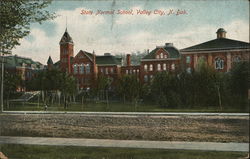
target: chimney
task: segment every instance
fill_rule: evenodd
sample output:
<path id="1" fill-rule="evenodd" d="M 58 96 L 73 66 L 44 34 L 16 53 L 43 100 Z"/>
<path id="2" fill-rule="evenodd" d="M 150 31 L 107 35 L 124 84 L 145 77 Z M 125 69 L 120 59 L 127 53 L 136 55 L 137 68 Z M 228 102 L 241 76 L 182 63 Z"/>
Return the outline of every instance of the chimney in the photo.
<path id="1" fill-rule="evenodd" d="M 222 38 L 226 38 L 226 33 L 227 33 L 223 28 L 219 28 L 216 33 L 217 35 L 217 39 Z"/>
<path id="2" fill-rule="evenodd" d="M 131 64 L 131 55 L 129 54 L 128 53 L 126 58 L 127 62 L 127 66 L 130 66 Z"/>

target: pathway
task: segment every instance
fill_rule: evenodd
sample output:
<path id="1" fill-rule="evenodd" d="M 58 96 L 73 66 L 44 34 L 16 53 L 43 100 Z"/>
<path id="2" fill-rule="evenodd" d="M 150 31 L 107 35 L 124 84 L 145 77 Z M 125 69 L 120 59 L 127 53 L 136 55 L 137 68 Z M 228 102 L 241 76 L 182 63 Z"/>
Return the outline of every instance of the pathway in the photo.
<path id="1" fill-rule="evenodd" d="M 205 142 L 186 142 L 172 141 L 174 142 L 166 141 L 153 141 L 131 140 L 115 140 L 103 139 L 99 139 L 65 138 L 61 138 L 39 137 L 16 137 L 4 136 L 0 136 L 0 144 L 20 144 L 39 145 L 62 146 L 76 146 L 99 147 L 108 147 L 131 148 L 139 148 L 162 149 L 170 149 L 191 150 L 195 150 L 218 151 L 232 151 L 245 152 L 249 152 L 249 143 L 227 143 Z"/>

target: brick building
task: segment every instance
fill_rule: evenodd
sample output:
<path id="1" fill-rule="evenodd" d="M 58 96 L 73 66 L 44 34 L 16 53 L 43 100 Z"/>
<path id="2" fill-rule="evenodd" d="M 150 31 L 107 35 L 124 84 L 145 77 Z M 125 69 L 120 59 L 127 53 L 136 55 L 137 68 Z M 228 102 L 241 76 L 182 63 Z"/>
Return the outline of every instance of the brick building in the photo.
<path id="1" fill-rule="evenodd" d="M 122 58 L 118 58 L 106 52 L 103 56 L 97 56 L 94 51 L 91 53 L 80 50 L 75 57 L 74 54 L 74 43 L 66 28 L 66 30 L 59 43 L 60 45 L 60 60 L 54 64 L 50 56 L 47 63 L 48 65 L 48 69 L 55 67 L 74 76 L 76 78 L 78 86 L 81 89 L 91 88 L 93 86 L 93 82 L 100 76 L 108 77 L 113 85 L 120 76 L 127 75 L 135 75 L 143 83 L 149 82 L 157 72 L 166 71 L 172 73 L 177 73 L 181 70 L 186 70 L 187 72 L 191 72 L 196 69 L 199 65 L 203 63 L 213 67 L 216 71 L 225 72 L 229 71 L 234 63 L 241 61 L 249 60 L 249 55 L 250 47 L 249 43 L 226 38 L 226 31 L 220 27 L 217 32 L 217 38 L 209 41 L 186 48 L 179 51 L 172 43 L 167 43 L 163 46 L 158 46 L 150 52 L 148 51 L 146 56 L 142 58 L 139 65 L 131 65 L 131 57 L 129 53 L 126 57 L 126 64 L 123 66 Z"/>
<path id="2" fill-rule="evenodd" d="M 171 72 L 177 72 L 180 66 L 179 64 L 180 62 L 180 53 L 178 49 L 174 47 L 172 43 L 167 43 L 163 46 L 156 46 L 156 48 L 150 52 L 148 50 L 148 54 L 141 60 L 140 71 L 140 79 L 143 83 L 148 82 L 153 79 L 154 75 L 158 72 L 164 71 Z"/>
<path id="3" fill-rule="evenodd" d="M 47 68 L 51 69 L 51 67 L 55 67 L 63 71 L 73 75 L 76 78 L 79 89 L 81 89 L 90 88 L 93 84 L 93 83 L 98 77 L 99 76 L 103 76 L 109 78 L 111 82 L 111 85 L 117 80 L 120 75 L 121 69 L 122 60 L 121 58 L 117 58 L 109 53 L 104 53 L 104 55 L 102 56 L 97 56 L 94 51 L 91 53 L 84 51 L 80 50 L 77 54 L 78 55 L 74 56 L 74 43 L 71 37 L 66 28 L 66 30 L 61 39 L 59 43 L 60 45 L 60 61 L 59 61 L 54 64 L 53 63 L 51 58 L 50 56 L 47 63 L 49 67 Z"/>
<path id="4" fill-rule="evenodd" d="M 189 47 L 181 50 L 182 58 L 183 69 L 186 69 L 187 72 L 190 72 L 196 69 L 200 64 L 204 63 L 210 66 L 216 70 L 216 71 L 223 72 L 228 72 L 232 67 L 235 63 L 242 61 L 249 61 L 250 45 L 249 43 L 230 39 L 226 38 L 226 31 L 222 28 L 221 28 L 217 30 L 216 35 L 217 33 L 217 38 L 206 42 Z"/>
<path id="5" fill-rule="evenodd" d="M 11 73 L 15 74 L 20 75 L 21 79 L 24 81 L 28 81 L 32 79 L 38 71 L 40 71 L 44 70 L 44 65 L 43 65 L 39 62 L 37 62 L 29 58 L 17 56 L 18 55 L 10 55 L 12 56 L 8 56 L 4 57 L 4 61 L 5 65 L 4 66 L 5 70 Z M 26 89 L 24 88 L 20 88 L 22 87 L 18 88 L 18 91 L 22 91 Z"/>

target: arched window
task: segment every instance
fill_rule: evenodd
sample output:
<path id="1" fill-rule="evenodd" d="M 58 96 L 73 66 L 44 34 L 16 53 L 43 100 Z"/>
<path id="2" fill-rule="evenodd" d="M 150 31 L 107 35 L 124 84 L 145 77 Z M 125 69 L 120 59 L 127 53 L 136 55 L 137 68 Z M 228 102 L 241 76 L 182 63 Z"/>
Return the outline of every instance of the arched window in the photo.
<path id="1" fill-rule="evenodd" d="M 168 69 L 167 68 L 166 63 L 163 64 L 163 69 L 164 71 Z"/>
<path id="2" fill-rule="evenodd" d="M 90 65 L 88 64 L 86 64 L 86 74 L 89 74 L 90 72 Z"/>
<path id="3" fill-rule="evenodd" d="M 82 65 L 79 65 L 79 70 L 80 74 L 84 74 L 84 64 L 80 64 Z"/>
<path id="4" fill-rule="evenodd" d="M 160 71 L 161 71 L 161 64 L 157 64 L 157 70 Z"/>
<path id="5" fill-rule="evenodd" d="M 160 57 L 162 60 L 163 56 L 163 53 L 160 53 Z"/>
<path id="6" fill-rule="evenodd" d="M 150 64 L 150 66 L 149 70 L 152 71 L 153 71 L 153 64 Z"/>
<path id="7" fill-rule="evenodd" d="M 223 59 L 218 57 L 218 58 L 215 59 L 215 69 L 220 70 L 224 68 L 224 60 Z"/>
<path id="8" fill-rule="evenodd" d="M 159 59 L 161 57 L 158 55 L 156 55 L 156 59 Z"/>
<path id="9" fill-rule="evenodd" d="M 175 70 L 175 64 L 173 64 L 175 63 L 171 64 L 171 70 Z"/>
<path id="10" fill-rule="evenodd" d="M 144 82 L 148 82 L 148 75 L 144 75 Z"/>
<path id="11" fill-rule="evenodd" d="M 166 53 L 164 56 L 165 60 L 167 57 Z"/>
<path id="12" fill-rule="evenodd" d="M 144 67 L 144 71 L 147 71 L 148 69 L 148 67 L 145 63 Z"/>
<path id="13" fill-rule="evenodd" d="M 78 65 L 76 64 L 73 65 L 74 74 L 77 74 L 78 72 Z"/>

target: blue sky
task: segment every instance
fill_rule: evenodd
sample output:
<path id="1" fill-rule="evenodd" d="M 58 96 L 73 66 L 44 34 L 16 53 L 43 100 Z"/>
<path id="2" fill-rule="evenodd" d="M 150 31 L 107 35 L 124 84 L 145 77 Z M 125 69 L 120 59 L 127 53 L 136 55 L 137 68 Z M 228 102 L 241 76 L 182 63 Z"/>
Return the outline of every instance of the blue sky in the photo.
<path id="1" fill-rule="evenodd" d="M 198 1 L 184 0 L 170 1 L 150 0 L 124 1 L 126 0 L 106 1 L 53 1 L 48 10 L 55 12 L 58 16 L 56 19 L 39 24 L 32 24 L 30 35 L 21 40 L 21 45 L 16 47 L 13 51 L 13 53 L 21 56 L 30 57 L 45 64 L 50 54 L 54 62 L 59 60 L 59 42 L 66 28 L 66 16 L 67 18 L 67 25 L 68 31 L 73 39 L 75 46 L 75 55 L 81 50 L 91 52 L 95 49 L 96 54 L 101 55 L 106 52 L 111 52 L 112 54 L 121 53 L 129 53 L 137 51 L 142 51 L 146 49 L 154 49 L 156 45 L 163 45 L 168 42 L 174 43 L 175 46 L 180 49 L 216 38 L 216 29 L 223 27 L 227 32 L 227 37 L 233 39 L 249 42 L 249 2 L 246 0 L 225 0 L 221 1 L 213 0 L 206 0 Z M 134 15 L 81 15 L 81 10 L 90 10 L 96 13 L 98 9 L 104 11 L 115 10 L 133 10 Z M 157 9 L 167 13 L 171 9 L 175 12 L 178 10 L 185 10 L 187 14 L 179 15 L 167 15 L 161 16 L 156 14 L 146 15 L 136 15 L 137 10 L 142 10 L 153 11 Z"/>

